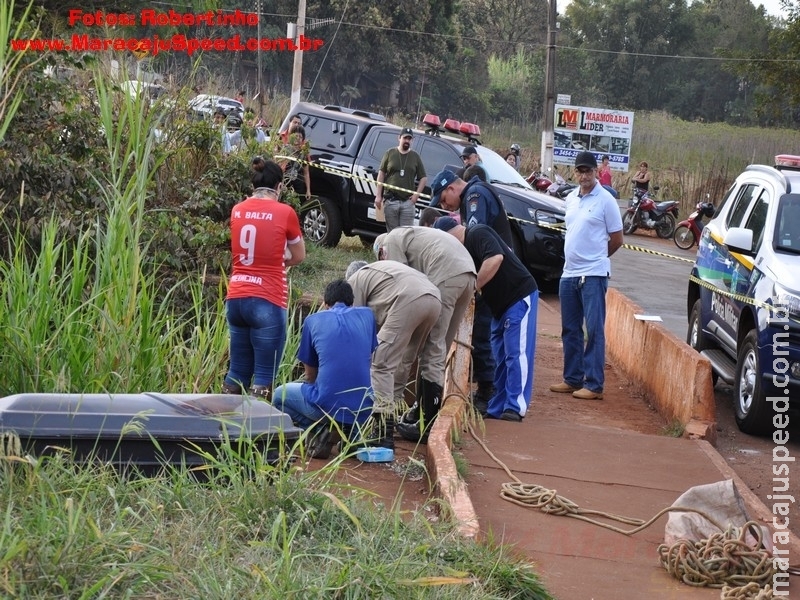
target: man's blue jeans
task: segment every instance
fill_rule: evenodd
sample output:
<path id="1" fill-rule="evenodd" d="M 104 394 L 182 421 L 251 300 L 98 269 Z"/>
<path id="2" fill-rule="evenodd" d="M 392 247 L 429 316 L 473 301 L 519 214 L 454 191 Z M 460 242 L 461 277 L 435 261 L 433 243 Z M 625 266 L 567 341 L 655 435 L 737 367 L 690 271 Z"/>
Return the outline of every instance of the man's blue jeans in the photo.
<path id="1" fill-rule="evenodd" d="M 303 429 L 306 429 L 318 421 L 326 417 L 325 413 L 316 406 L 308 402 L 304 397 L 301 388 L 303 383 L 297 382 L 291 382 L 276 388 L 273 392 L 272 401 L 275 408 L 289 415 L 295 425 Z"/>
<path id="2" fill-rule="evenodd" d="M 608 277 L 588 276 L 561 278 L 559 289 L 562 325 L 562 339 L 564 359 L 563 377 L 565 382 L 576 388 L 585 388 L 598 393 L 603 391 L 604 382 L 605 344 L 604 328 L 606 312 L 605 298 L 608 285 Z M 586 327 L 586 336 L 584 337 L 584 322 Z"/>
<path id="3" fill-rule="evenodd" d="M 261 298 L 242 298 L 226 300 L 226 313 L 230 334 L 230 369 L 224 381 L 231 385 L 240 385 L 247 389 L 251 383 L 258 386 L 271 386 L 281 361 L 286 338 L 287 310 Z"/>

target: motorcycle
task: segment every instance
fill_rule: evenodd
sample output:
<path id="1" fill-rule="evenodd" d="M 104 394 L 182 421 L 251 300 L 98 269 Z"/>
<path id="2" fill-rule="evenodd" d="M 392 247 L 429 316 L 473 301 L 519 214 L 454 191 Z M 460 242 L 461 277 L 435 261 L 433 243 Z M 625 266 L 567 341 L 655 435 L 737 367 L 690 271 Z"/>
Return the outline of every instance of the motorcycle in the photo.
<path id="1" fill-rule="evenodd" d="M 561 199 L 565 199 L 570 192 L 577 186 L 575 184 L 566 182 L 562 176 L 555 172 L 555 182 L 539 172 L 533 171 L 525 180 L 533 186 L 536 190 Z"/>
<path id="2" fill-rule="evenodd" d="M 676 228 L 673 237 L 675 244 L 682 249 L 688 249 L 698 242 L 701 236 L 702 230 L 704 225 L 703 220 L 704 217 L 713 218 L 715 211 L 715 207 L 713 203 L 707 201 L 697 203 L 695 209 L 688 218 L 680 222 Z"/>
<path id="3" fill-rule="evenodd" d="M 657 202 L 650 192 L 636 188 L 623 219 L 623 232 L 628 235 L 640 228 L 655 231 L 658 237 L 665 239 L 672 237 L 675 230 L 678 213 L 678 201 Z M 658 186 L 654 186 L 654 191 L 659 190 Z"/>

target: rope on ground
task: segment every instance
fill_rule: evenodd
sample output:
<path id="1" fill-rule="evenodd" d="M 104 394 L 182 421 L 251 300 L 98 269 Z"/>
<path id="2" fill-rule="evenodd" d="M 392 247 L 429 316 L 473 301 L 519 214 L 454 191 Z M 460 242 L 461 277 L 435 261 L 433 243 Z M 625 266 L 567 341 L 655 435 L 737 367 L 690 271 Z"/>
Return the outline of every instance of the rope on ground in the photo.
<path id="1" fill-rule="evenodd" d="M 720 588 L 727 584 L 731 585 L 729 594 L 740 593 L 741 588 L 754 584 L 761 588 L 771 583 L 775 572 L 771 558 L 762 547 L 762 530 L 758 523 L 750 521 L 740 528 L 731 526 L 699 542 L 680 540 L 670 546 L 662 543 L 658 549 L 662 566 L 675 578 L 690 586 Z M 752 544 L 748 544 L 746 536 L 749 531 L 755 540 Z"/>
<path id="2" fill-rule="evenodd" d="M 732 527 L 724 528 L 702 511 L 696 509 L 670 506 L 663 509 L 647 521 L 595 510 L 581 508 L 574 502 L 557 494 L 556 490 L 546 488 L 539 485 L 522 483 L 488 447 L 469 423 L 468 428 L 471 435 L 496 464 L 500 466 L 514 482 L 502 483 L 500 495 L 504 499 L 520 506 L 537 508 L 547 514 L 576 518 L 628 536 L 644 530 L 668 512 L 692 512 L 700 515 L 721 531 L 700 542 L 681 540 L 670 546 L 662 543 L 658 549 L 661 564 L 672 576 L 684 583 L 697 587 L 724 588 L 720 600 L 772 600 L 772 592 L 769 586 L 775 573 L 773 563 L 762 543 L 762 529 L 756 522 L 750 521 L 740 528 Z M 626 530 L 591 517 L 595 517 L 636 526 L 632 529 Z M 745 538 L 749 530 L 756 540 L 752 545 L 748 545 Z"/>
<path id="3" fill-rule="evenodd" d="M 720 598 L 720 600 L 773 600 L 773 591 L 771 585 L 760 587 L 756 582 L 752 582 L 744 586 L 740 587 L 723 586 Z"/>

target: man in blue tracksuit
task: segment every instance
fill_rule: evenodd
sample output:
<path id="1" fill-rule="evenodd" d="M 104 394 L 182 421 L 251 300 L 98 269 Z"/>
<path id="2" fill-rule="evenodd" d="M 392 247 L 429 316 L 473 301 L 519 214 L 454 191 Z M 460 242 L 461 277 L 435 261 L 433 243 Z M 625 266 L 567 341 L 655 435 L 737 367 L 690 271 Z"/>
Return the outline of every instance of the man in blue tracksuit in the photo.
<path id="1" fill-rule="evenodd" d="M 448 232 L 462 242 L 472 257 L 478 272 L 476 286 L 491 311 L 491 346 L 496 364 L 493 381 L 496 393 L 489 400 L 486 415 L 491 418 L 520 422 L 527 412 L 531 400 L 534 376 L 534 362 L 539 291 L 536 281 L 494 230 L 486 225 L 478 224 L 465 228 L 450 217 L 441 217 L 434 223 L 434 227 Z"/>
<path id="2" fill-rule="evenodd" d="M 432 196 L 431 207 L 439 206 L 452 212 L 459 211 L 462 224 L 469 228 L 478 224 L 488 225 L 496 232 L 507 247 L 513 252 L 512 234 L 507 215 L 501 201 L 491 186 L 483 181 L 477 175 L 466 182 L 450 170 L 444 170 L 436 175 L 431 184 Z M 478 385 L 473 398 L 473 405 L 478 412 L 485 412 L 488 401 L 496 391 L 493 385 L 495 366 L 490 340 L 491 320 L 493 315 L 481 296 L 477 296 L 475 306 L 472 340 L 473 379 Z"/>

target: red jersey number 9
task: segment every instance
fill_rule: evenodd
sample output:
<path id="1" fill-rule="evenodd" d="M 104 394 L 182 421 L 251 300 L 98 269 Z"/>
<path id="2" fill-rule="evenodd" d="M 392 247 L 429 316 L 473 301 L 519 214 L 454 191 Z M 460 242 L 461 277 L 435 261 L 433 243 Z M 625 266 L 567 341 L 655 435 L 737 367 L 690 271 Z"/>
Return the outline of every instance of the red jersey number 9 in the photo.
<path id="1" fill-rule="evenodd" d="M 257 230 L 255 226 L 251 224 L 247 224 L 242 227 L 240 231 L 239 242 L 241 248 L 244 252 L 240 254 L 240 261 L 242 265 L 249 266 L 253 264 L 255 251 L 256 239 L 256 234 Z"/>

